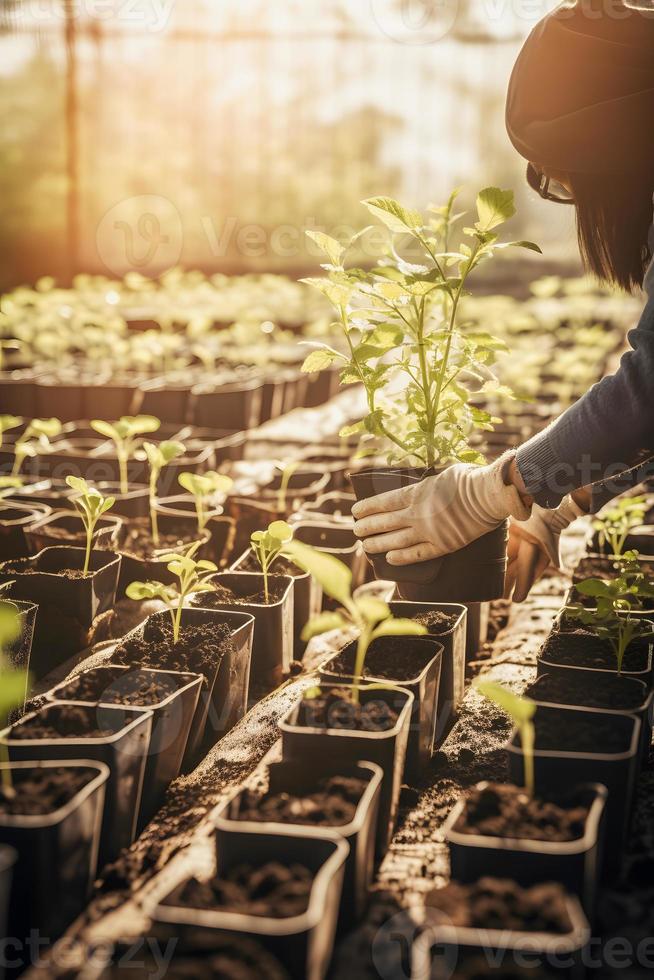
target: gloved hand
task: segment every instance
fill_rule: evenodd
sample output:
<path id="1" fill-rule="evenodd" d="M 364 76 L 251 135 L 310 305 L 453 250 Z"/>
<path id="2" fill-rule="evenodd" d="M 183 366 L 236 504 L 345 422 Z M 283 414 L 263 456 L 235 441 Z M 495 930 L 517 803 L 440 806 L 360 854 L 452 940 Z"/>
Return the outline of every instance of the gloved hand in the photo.
<path id="1" fill-rule="evenodd" d="M 513 484 L 505 484 L 504 475 L 513 456 L 509 454 L 484 467 L 462 464 L 452 465 L 441 474 L 427 478 L 420 482 L 358 502 L 352 508 L 355 535 L 364 539 L 364 549 L 369 554 L 385 554 L 390 565 L 407 565 L 435 558 L 458 550 L 495 528 L 510 515 L 522 521 L 529 516 L 530 508 L 523 500 Z"/>
<path id="2" fill-rule="evenodd" d="M 525 521 L 512 521 L 510 525 L 508 548 L 508 565 L 505 583 L 505 598 L 512 598 L 514 602 L 522 602 L 526 598 L 534 584 L 550 565 L 560 569 L 561 564 L 560 549 L 560 535 L 571 523 L 586 512 L 568 494 L 557 508 L 549 510 L 534 504 L 530 518 Z"/>

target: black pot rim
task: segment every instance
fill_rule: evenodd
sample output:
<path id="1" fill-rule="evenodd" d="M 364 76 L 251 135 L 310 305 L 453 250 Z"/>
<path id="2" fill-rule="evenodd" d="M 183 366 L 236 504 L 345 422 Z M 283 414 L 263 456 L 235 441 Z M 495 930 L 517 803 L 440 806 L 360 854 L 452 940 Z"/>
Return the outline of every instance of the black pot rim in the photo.
<path id="1" fill-rule="evenodd" d="M 381 732 L 375 732 L 347 729 L 320 728 L 295 724 L 290 720 L 292 715 L 296 712 L 302 699 L 290 708 L 278 721 L 278 726 L 283 733 L 307 732 L 322 736 L 329 736 L 350 738 L 354 737 L 366 740 L 378 740 L 382 738 L 395 738 L 401 731 L 405 723 L 409 718 L 412 711 L 415 698 L 412 693 L 399 685 L 393 685 L 386 681 L 384 687 L 375 686 L 376 691 L 389 693 L 390 692 L 399 693 L 405 696 L 406 703 L 399 713 L 394 727 Z M 348 684 L 324 683 L 317 685 L 321 688 L 353 689 L 354 685 Z M 358 684 L 358 689 L 362 691 L 370 688 L 370 683 Z"/>
<path id="2" fill-rule="evenodd" d="M 0 815 L 0 826 L 13 827 L 43 828 L 55 825 L 61 822 L 66 815 L 78 806 L 99 787 L 104 786 L 110 775 L 110 768 L 105 762 L 88 760 L 63 760 L 37 760 L 6 762 L 0 762 L 0 770 L 20 770 L 66 768 L 96 770 L 96 775 L 80 788 L 77 793 L 64 804 L 50 813 L 39 815 Z"/>
<path id="3" fill-rule="evenodd" d="M 200 689 L 204 679 L 203 675 L 188 671 L 167 670 L 142 666 L 102 663 L 85 669 L 75 676 L 61 682 L 45 694 L 46 702 L 50 704 L 69 704 L 99 707 L 109 707 L 130 708 L 140 711 L 155 711 L 165 707 L 180 694 L 196 686 Z M 134 671 L 148 674 L 172 676 L 179 679 L 179 686 L 159 702 L 143 706 L 131 704 L 126 706 L 121 702 L 97 700 L 82 700 L 78 698 L 69 698 L 58 696 L 57 692 L 66 685 L 85 674 L 100 670 L 117 670 L 123 673 Z"/>

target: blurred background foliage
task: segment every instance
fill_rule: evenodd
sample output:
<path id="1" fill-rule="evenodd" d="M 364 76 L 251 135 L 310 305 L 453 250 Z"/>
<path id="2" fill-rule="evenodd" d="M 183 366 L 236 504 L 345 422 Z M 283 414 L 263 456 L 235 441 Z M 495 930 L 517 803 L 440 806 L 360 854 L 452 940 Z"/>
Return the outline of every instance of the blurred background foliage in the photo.
<path id="1" fill-rule="evenodd" d="M 367 223 L 361 198 L 386 193 L 421 208 L 444 199 L 453 186 L 464 185 L 472 193 L 492 182 L 515 188 L 519 211 L 513 234 L 538 240 L 553 265 L 574 263 L 574 237 L 569 210 L 543 204 L 526 188 L 523 163 L 507 141 L 503 119 L 506 84 L 519 45 L 540 15 L 555 4 L 544 0 L 267 0 L 2 0 L 0 25 L 0 289 L 48 274 L 65 283 L 78 271 L 120 274 L 133 269 L 152 276 L 173 265 L 232 273 L 268 270 L 297 275 L 318 261 L 306 251 L 303 229 L 316 226 L 332 234 Z"/>

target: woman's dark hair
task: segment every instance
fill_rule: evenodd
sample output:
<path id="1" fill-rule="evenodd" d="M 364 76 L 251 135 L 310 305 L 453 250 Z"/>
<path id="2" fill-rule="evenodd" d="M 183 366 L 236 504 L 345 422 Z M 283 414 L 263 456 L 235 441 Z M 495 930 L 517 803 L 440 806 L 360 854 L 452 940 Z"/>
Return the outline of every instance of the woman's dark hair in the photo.
<path id="1" fill-rule="evenodd" d="M 648 244 L 648 233 L 653 217 L 654 174 L 639 175 L 631 173 L 622 176 L 599 174 L 571 174 L 568 181 L 576 204 L 578 240 L 581 254 L 587 269 L 601 279 L 630 291 L 641 286 L 651 256 Z"/>

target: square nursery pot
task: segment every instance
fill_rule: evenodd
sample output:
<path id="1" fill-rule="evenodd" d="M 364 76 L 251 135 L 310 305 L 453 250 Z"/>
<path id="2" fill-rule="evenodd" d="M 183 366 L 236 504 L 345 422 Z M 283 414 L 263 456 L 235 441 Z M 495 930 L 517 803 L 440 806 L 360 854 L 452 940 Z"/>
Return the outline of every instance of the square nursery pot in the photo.
<path id="1" fill-rule="evenodd" d="M 106 787 L 109 777 L 109 767 L 100 761 L 76 760 L 0 763 L 0 771 L 9 771 L 15 784 L 20 780 L 54 771 L 86 778 L 65 803 L 45 814 L 0 814 L 0 844 L 10 844 L 17 856 L 12 885 L 8 934 L 24 942 L 33 929 L 52 940 L 57 938 L 85 907 L 96 873 Z"/>
<path id="2" fill-rule="evenodd" d="M 38 613 L 38 605 L 29 602 L 9 599 L 18 610 L 21 625 L 20 636 L 8 646 L 5 652 L 12 667 L 19 669 L 29 670 L 33 637 Z"/>
<path id="3" fill-rule="evenodd" d="M 343 524 L 352 527 L 354 520 L 351 514 L 351 508 L 356 502 L 356 496 L 344 492 L 334 491 L 323 495 L 315 501 L 303 503 L 297 512 L 300 520 L 310 522 Z"/>
<path id="4" fill-rule="evenodd" d="M 28 713 L 16 723 L 0 733 L 0 744 L 5 746 L 10 762 L 41 761 L 88 759 L 108 765 L 110 773 L 106 783 L 105 803 L 99 850 L 99 866 L 103 866 L 117 856 L 121 849 L 130 845 L 135 837 L 148 749 L 150 743 L 152 712 L 111 706 L 76 706 L 58 703 L 44 705 L 36 711 Z M 15 738 L 16 729 L 37 717 L 45 723 L 56 725 L 64 714 L 74 710 L 85 714 L 89 723 L 108 734 L 95 737 L 91 735 L 23 738 Z"/>
<path id="5" fill-rule="evenodd" d="M 300 542 L 332 555 L 349 567 L 352 573 L 353 589 L 364 583 L 366 576 L 367 563 L 362 544 L 355 536 L 351 527 L 327 522 L 311 521 L 302 521 L 294 524 L 294 538 Z M 333 601 L 324 596 L 323 603 L 323 608 L 334 608 Z"/>
<path id="6" fill-rule="evenodd" d="M 265 504 L 270 504 L 281 513 L 289 515 L 298 509 L 306 502 L 317 499 L 325 492 L 329 481 L 329 474 L 320 469 L 298 469 L 291 474 L 286 491 L 280 497 L 282 475 L 278 473 L 272 481 L 257 491 L 258 499 Z"/>
<path id="7" fill-rule="evenodd" d="M 182 896 L 187 881 L 180 885 L 160 902 L 153 914 L 156 925 L 179 940 L 183 948 L 208 949 L 226 932 L 246 936 L 257 941 L 276 956 L 294 980 L 324 980 L 332 954 L 348 846 L 337 834 L 325 831 L 319 836 L 299 827 L 269 834 L 247 830 L 235 831 L 216 830 L 217 876 L 243 864 L 257 869 L 271 861 L 278 861 L 282 848 L 289 864 L 299 864 L 313 873 L 314 879 L 307 910 L 302 915 L 283 918 L 251 915 L 218 909 L 188 907 Z"/>
<path id="8" fill-rule="evenodd" d="M 151 735 L 144 777 L 138 825 L 139 833 L 161 806 L 170 783 L 179 776 L 199 698 L 203 678 L 200 674 L 116 665 L 92 667 L 57 686 L 46 695 L 48 701 L 139 708 L 152 711 Z M 158 682 L 166 687 L 154 701 L 153 696 L 139 697 L 138 691 Z"/>
<path id="9" fill-rule="evenodd" d="M 605 555 L 596 553 L 588 553 L 581 558 L 574 570 L 572 578 L 575 584 L 588 578 L 598 577 L 606 579 L 613 579 L 619 574 L 615 568 L 615 560 Z M 639 564 L 642 570 L 650 576 L 654 574 L 654 556 L 647 557 L 640 555 Z"/>
<path id="10" fill-rule="evenodd" d="M 456 826 L 465 815 L 468 801 L 465 796 L 461 797 L 449 814 L 443 826 L 443 833 L 450 850 L 451 878 L 462 883 L 473 883 L 486 875 L 499 878 L 511 878 L 524 887 L 556 880 L 580 899 L 587 915 L 592 919 L 601 867 L 603 841 L 603 817 L 607 796 L 607 788 L 599 784 L 584 784 L 566 789 L 547 798 L 566 809 L 581 806 L 589 808 L 582 837 L 569 841 L 552 841 L 517 838 L 465 832 Z M 474 788 L 484 790 L 490 784 L 483 782 Z"/>
<path id="11" fill-rule="evenodd" d="M 440 613 L 457 618 L 452 626 L 443 632 L 437 627 L 428 627 L 430 636 L 438 640 L 443 648 L 436 726 L 436 744 L 441 742 L 452 722 L 456 718 L 464 694 L 466 661 L 466 640 L 469 612 L 464 605 L 451 603 L 421 603 L 392 600 L 389 604 L 393 617 L 414 619 Z"/>
<path id="12" fill-rule="evenodd" d="M 623 553 L 631 550 L 639 552 L 639 557 L 645 561 L 654 562 L 654 524 L 643 524 L 633 529 L 626 537 L 623 548 Z M 594 532 L 588 543 L 588 552 L 594 555 L 610 556 L 606 549 L 600 548 L 599 537 L 599 532 Z"/>
<path id="13" fill-rule="evenodd" d="M 51 512 L 49 507 L 35 502 L 28 502 L 26 498 L 20 501 L 0 501 L 0 561 L 9 560 L 15 558 L 23 558 L 35 553 L 31 548 L 27 538 L 26 533 L 33 524 L 43 519 Z"/>
<path id="14" fill-rule="evenodd" d="M 100 640 L 113 613 L 121 561 L 119 555 L 106 551 L 91 551 L 89 574 L 72 577 L 65 574 L 68 570 L 81 573 L 85 556 L 84 548 L 52 547 L 43 550 L 33 557 L 2 563 L 0 567 L 0 583 L 12 581 L 7 597 L 35 603 L 39 608 L 33 639 L 31 665 L 32 674 L 38 679 L 63 662 L 70 656 Z"/>
<path id="15" fill-rule="evenodd" d="M 549 635 L 538 655 L 537 662 L 537 676 L 544 674 L 569 676 L 572 670 L 576 676 L 583 676 L 590 686 L 596 680 L 617 676 L 617 665 L 614 653 L 609 643 L 588 633 L 578 634 L 555 629 Z M 641 681 L 651 688 L 652 684 L 653 652 L 651 643 L 647 641 L 641 644 L 632 643 L 627 649 L 623 663 L 622 676 Z"/>
<path id="16" fill-rule="evenodd" d="M 280 596 L 268 605 L 263 602 L 263 575 L 259 573 L 241 572 L 219 572 L 209 578 L 210 583 L 231 590 L 235 596 L 235 600 L 219 598 L 217 592 L 204 592 L 191 596 L 190 603 L 193 608 L 230 610 L 249 614 L 255 618 L 252 651 L 251 680 L 255 688 L 270 689 L 280 683 L 284 674 L 288 673 L 293 655 L 293 593 L 294 581 L 290 576 L 273 574 L 269 575 L 269 588 L 280 587 Z"/>
<path id="17" fill-rule="evenodd" d="M 204 383 L 196 384 L 191 389 L 189 403 L 189 417 L 193 424 L 200 427 L 209 427 L 226 430 L 243 431 L 257 427 L 261 421 L 263 384 L 260 376 L 248 379 L 218 384 Z"/>
<path id="18" fill-rule="evenodd" d="M 315 760 L 310 772 L 305 761 L 275 763 L 268 767 L 268 794 L 288 794 L 299 796 L 315 791 L 321 778 L 334 775 L 364 779 L 366 784 L 358 803 L 354 817 L 349 823 L 327 827 L 345 840 L 350 848 L 345 867 L 339 924 L 347 932 L 363 916 L 368 902 L 368 893 L 374 879 L 375 863 L 375 847 L 381 786 L 383 773 L 378 765 L 368 762 L 360 762 L 350 766 L 331 767 L 329 761 Z M 239 788 L 215 814 L 215 825 L 226 834 L 232 831 L 246 830 L 271 836 L 282 831 L 279 843 L 279 860 L 286 864 L 293 859 L 293 854 L 284 850 L 288 841 L 285 835 L 289 827 L 301 826 L 309 834 L 314 833 L 320 838 L 326 825 L 310 823 L 287 823 L 268 821 L 249 821 L 240 816 L 245 788 Z"/>
<path id="19" fill-rule="evenodd" d="M 15 864 L 18 856 L 16 851 L 12 848 L 8 846 L 0 844 L 0 936 L 5 936 L 9 935 L 8 926 L 8 918 L 10 895 Z M 4 978 L 4 969 L 0 966 L 0 978 Z"/>
<path id="20" fill-rule="evenodd" d="M 169 560 L 168 555 L 186 550 L 193 544 L 199 541 L 203 547 L 207 546 L 211 537 L 209 530 L 198 531 L 196 517 L 188 515 L 182 516 L 160 515 L 158 519 L 158 527 L 162 539 L 159 547 L 155 547 L 151 540 L 150 533 L 151 523 L 149 518 L 135 518 L 123 520 L 119 534 L 119 545 L 117 550 L 122 560 L 118 592 L 121 599 L 130 583 L 136 581 L 155 581 L 171 584 L 177 580 L 168 569 Z M 143 531 L 144 539 L 150 541 L 147 551 L 143 553 L 131 545 L 130 536 L 134 530 Z M 164 535 L 171 535 L 171 543 L 166 544 L 163 539 Z"/>
<path id="21" fill-rule="evenodd" d="M 200 556 L 212 561 L 220 567 L 224 566 L 232 553 L 236 531 L 235 523 L 233 518 L 224 516 L 222 505 L 214 508 L 210 508 L 205 512 L 207 519 L 206 529 L 210 532 L 210 539 L 200 551 Z M 157 500 L 155 507 L 158 514 L 185 519 L 191 518 L 196 519 L 196 512 L 194 500 L 189 494 L 181 494 Z"/>
<path id="22" fill-rule="evenodd" d="M 442 665 L 443 645 L 434 638 L 423 636 L 410 636 L 379 637 L 372 642 L 367 653 L 364 676 L 367 683 L 386 683 L 397 684 L 411 692 L 414 698 L 406 757 L 406 774 L 409 779 L 419 781 L 429 763 L 434 749 Z M 357 643 L 354 639 L 320 667 L 320 683 L 337 684 L 342 680 L 352 684 Z M 403 673 L 407 676 L 397 676 Z"/>
<path id="23" fill-rule="evenodd" d="M 582 980 L 586 975 L 584 952 L 591 937 L 590 927 L 576 896 L 568 895 L 567 902 L 570 930 L 564 934 L 483 928 L 466 928 L 452 925 L 450 919 L 433 908 L 426 908 L 426 926 L 414 942 L 411 953 L 412 977 L 416 980 L 478 980 L 483 977 L 495 976 L 499 978 L 532 977 L 536 980 L 555 977 L 559 980 Z"/>
<path id="24" fill-rule="evenodd" d="M 400 687 L 372 688 L 360 686 L 361 705 L 366 706 L 373 700 L 389 705 L 398 715 L 395 725 L 386 731 L 370 731 L 313 725 L 300 723 L 301 702 L 296 703 L 278 722 L 282 735 L 283 760 L 302 762 L 311 770 L 315 759 L 328 759 L 335 764 L 343 763 L 349 765 L 359 761 L 368 761 L 378 764 L 384 773 L 380 798 L 376 849 L 378 857 L 382 857 L 388 848 L 397 817 L 401 786 L 403 782 L 410 724 L 413 707 L 413 693 Z M 352 686 L 344 684 L 332 685 L 323 684 L 320 688 L 328 693 L 334 689 L 352 691 Z"/>
<path id="25" fill-rule="evenodd" d="M 635 715 L 641 722 L 640 761 L 645 765 L 649 756 L 652 739 L 652 725 L 654 709 L 654 691 L 642 681 L 612 672 L 606 678 L 594 679 L 591 684 L 582 671 L 568 670 L 568 673 L 540 674 L 527 691 L 528 696 L 538 704 L 566 707 L 579 707 L 601 714 L 612 712 L 628 715 Z"/>
<path id="26" fill-rule="evenodd" d="M 394 581 L 399 584 L 402 598 L 414 601 L 443 602 L 485 602 L 503 597 L 507 557 L 508 521 L 493 531 L 484 535 L 458 551 L 444 557 L 401 567 L 389 565 L 382 555 L 370 558 L 378 579 Z M 381 493 L 418 483 L 433 472 L 426 470 L 379 467 L 350 472 L 350 478 L 357 500 L 367 499 Z"/>
<path id="27" fill-rule="evenodd" d="M 127 493 L 121 493 L 120 484 L 112 480 L 98 482 L 97 487 L 104 496 L 114 496 L 115 502 L 112 513 L 122 518 L 147 518 L 149 514 L 149 487 L 130 484 Z"/>
<path id="28" fill-rule="evenodd" d="M 37 521 L 25 530 L 25 536 L 29 549 L 28 554 L 36 554 L 46 548 L 60 546 L 86 548 L 86 534 L 79 516 L 76 512 L 69 510 L 57 510 Z M 105 550 L 116 551 L 119 539 L 119 533 L 122 523 L 120 518 L 109 515 L 105 515 L 98 520 L 92 544 L 94 550 Z"/>
<path id="29" fill-rule="evenodd" d="M 244 613 L 211 609 L 183 608 L 181 623 L 181 635 L 183 640 L 185 630 L 191 627 L 217 628 L 215 660 L 203 670 L 198 667 L 196 671 L 204 676 L 182 763 L 182 771 L 189 772 L 198 762 L 204 745 L 213 744 L 236 724 L 246 713 L 254 623 L 253 617 Z M 161 611 L 151 615 L 125 638 L 151 640 L 160 634 L 161 624 L 170 622 L 169 611 Z M 229 642 L 222 642 L 224 631 L 219 629 L 226 625 L 229 630 Z M 188 664 L 184 664 L 187 672 L 194 673 L 192 660 L 188 658 Z M 134 663 L 130 666 L 145 666 L 153 662 L 148 658 L 145 663 Z"/>
<path id="30" fill-rule="evenodd" d="M 606 809 L 606 870 L 614 871 L 619 864 L 621 850 L 630 821 L 638 763 L 640 740 L 640 721 L 634 716 L 614 712 L 598 713 L 585 709 L 545 705 L 538 708 L 534 717 L 536 733 L 534 759 L 535 783 L 541 793 L 558 792 L 561 787 L 591 782 L 606 785 L 609 794 Z M 518 785 L 524 785 L 524 761 L 518 732 L 514 731 L 507 745 L 511 780 Z"/>
<path id="31" fill-rule="evenodd" d="M 295 564 L 282 558 L 276 560 L 275 567 L 278 573 L 282 573 L 293 578 L 293 644 L 294 658 L 299 660 L 305 645 L 301 638 L 302 631 L 308 620 L 321 611 L 323 595 L 321 586 L 308 572 L 304 572 Z M 250 548 L 239 557 L 229 570 L 236 572 L 244 571 L 257 572 L 259 568 L 256 557 Z"/>
<path id="32" fill-rule="evenodd" d="M 160 377 L 141 383 L 140 388 L 142 398 L 140 409 L 140 413 L 154 416 L 163 422 L 181 425 L 190 421 L 189 410 L 190 384 L 168 377 Z"/>

